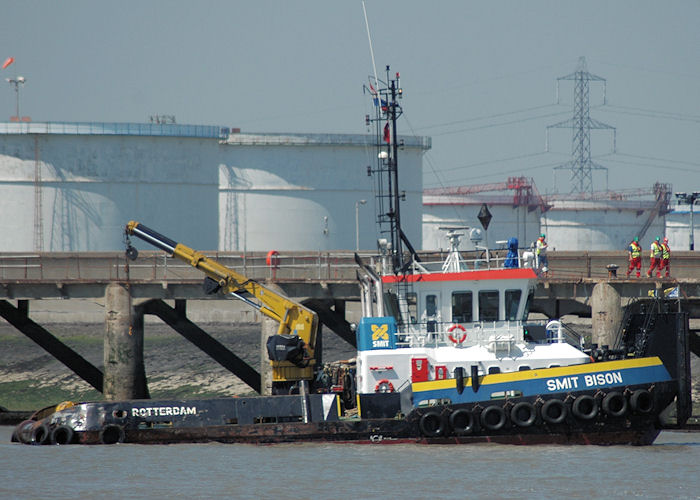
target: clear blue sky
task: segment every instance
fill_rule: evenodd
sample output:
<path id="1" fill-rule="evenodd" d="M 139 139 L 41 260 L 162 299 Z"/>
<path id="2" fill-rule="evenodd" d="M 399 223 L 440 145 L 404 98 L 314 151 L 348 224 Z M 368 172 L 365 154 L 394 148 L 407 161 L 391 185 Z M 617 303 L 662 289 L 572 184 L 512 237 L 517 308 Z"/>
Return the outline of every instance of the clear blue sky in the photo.
<path id="1" fill-rule="evenodd" d="M 700 1 L 540 1 L 466 1 L 366 0 L 378 71 L 388 64 L 402 75 L 404 117 L 400 123 L 400 133 L 432 136 L 434 148 L 426 155 L 424 187 L 500 182 L 513 175 L 533 176 L 541 193 L 555 190 L 553 167 L 571 158 L 571 130 L 559 129 L 549 133 L 549 152 L 545 152 L 545 128 L 573 116 L 573 82 L 561 82 L 561 104 L 556 103 L 556 78 L 574 72 L 579 56 L 586 56 L 589 71 L 607 80 L 607 106 L 602 106 L 602 85 L 591 84 L 591 117 L 617 128 L 617 152 L 613 154 L 611 133 L 592 131 L 591 149 L 596 162 L 608 167 L 610 189 L 646 188 L 658 181 L 672 183 L 675 190 L 700 190 Z M 13 55 L 17 62 L 0 73 L 2 79 L 22 75 L 28 79 L 20 94 L 20 113 L 38 121 L 146 122 L 154 114 L 175 115 L 178 123 L 224 125 L 250 132 L 307 132 L 362 133 L 370 102 L 361 90 L 372 70 L 361 0 L 251 1 L 21 1 L 1 0 L 0 60 Z M 14 114 L 15 93 L 4 80 L 0 92 L 0 121 Z M 569 191 L 568 172 L 558 171 L 556 190 Z M 605 189 L 605 175 L 594 173 L 594 188 Z"/>

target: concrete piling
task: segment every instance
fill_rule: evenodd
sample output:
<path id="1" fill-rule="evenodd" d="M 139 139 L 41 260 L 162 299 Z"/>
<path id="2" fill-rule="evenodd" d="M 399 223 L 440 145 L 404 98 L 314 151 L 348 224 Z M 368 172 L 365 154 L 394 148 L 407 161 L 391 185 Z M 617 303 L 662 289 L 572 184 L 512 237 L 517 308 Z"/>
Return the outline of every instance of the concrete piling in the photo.
<path id="1" fill-rule="evenodd" d="M 600 346 L 607 345 L 612 347 L 619 329 L 623 316 L 620 295 L 615 288 L 608 283 L 601 282 L 594 285 L 591 296 L 592 338 L 592 342 Z"/>
<path id="2" fill-rule="evenodd" d="M 136 314 L 132 306 L 132 299 L 128 288 L 121 284 L 113 283 L 107 286 L 105 294 L 105 327 L 104 350 L 104 372 L 103 395 L 106 400 L 141 399 L 149 397 L 146 381 L 143 354 L 143 314 Z"/>

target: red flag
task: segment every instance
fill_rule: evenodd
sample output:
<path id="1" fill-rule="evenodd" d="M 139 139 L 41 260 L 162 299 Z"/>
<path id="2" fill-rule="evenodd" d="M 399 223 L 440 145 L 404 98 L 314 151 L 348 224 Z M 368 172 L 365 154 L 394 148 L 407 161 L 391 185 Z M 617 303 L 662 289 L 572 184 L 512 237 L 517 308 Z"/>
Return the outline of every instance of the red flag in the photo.
<path id="1" fill-rule="evenodd" d="M 390 136 L 390 130 L 389 123 L 387 122 L 384 128 L 384 141 L 388 143 L 392 142 L 391 141 Z"/>
<path id="2" fill-rule="evenodd" d="M 4 62 L 2 66 L 2 70 L 6 68 L 14 62 L 14 57 L 8 57 Z"/>

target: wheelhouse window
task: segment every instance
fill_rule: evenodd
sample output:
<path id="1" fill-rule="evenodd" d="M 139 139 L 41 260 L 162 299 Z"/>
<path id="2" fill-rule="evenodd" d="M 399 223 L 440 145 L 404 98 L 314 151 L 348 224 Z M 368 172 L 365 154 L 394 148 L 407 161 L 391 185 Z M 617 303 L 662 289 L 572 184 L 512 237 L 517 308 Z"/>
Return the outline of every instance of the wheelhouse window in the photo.
<path id="1" fill-rule="evenodd" d="M 479 291 L 479 321 L 497 321 L 499 312 L 499 295 L 498 291 Z"/>
<path id="2" fill-rule="evenodd" d="M 531 306 L 534 295 L 534 291 L 531 290 L 528 294 L 526 303 L 524 308 L 523 313 L 521 320 L 523 321 L 527 321 L 529 314 L 530 306 Z"/>
<path id="3" fill-rule="evenodd" d="M 427 332 L 436 332 L 438 306 L 437 301 L 437 295 L 429 294 L 425 296 L 425 312 L 427 323 Z"/>
<path id="4" fill-rule="evenodd" d="M 452 294 L 452 323 L 465 323 L 473 321 L 472 312 L 472 292 L 456 292 Z"/>
<path id="5" fill-rule="evenodd" d="M 519 305 L 522 293 L 521 290 L 505 290 L 505 310 L 506 320 L 513 321 L 518 320 L 517 314 Z"/>

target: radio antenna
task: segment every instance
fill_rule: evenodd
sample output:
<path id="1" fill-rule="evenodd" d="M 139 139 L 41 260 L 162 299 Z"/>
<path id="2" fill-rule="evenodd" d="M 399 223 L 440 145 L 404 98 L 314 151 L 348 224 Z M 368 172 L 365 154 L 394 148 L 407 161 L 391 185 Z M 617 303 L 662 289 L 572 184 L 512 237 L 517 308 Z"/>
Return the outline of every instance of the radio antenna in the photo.
<path id="1" fill-rule="evenodd" d="M 375 86 L 377 86 L 378 82 L 376 66 L 372 42 L 368 20 L 365 3 L 365 0 L 362 0 L 362 5 L 366 27 L 371 58 L 372 62 L 373 70 L 375 81 Z"/>

